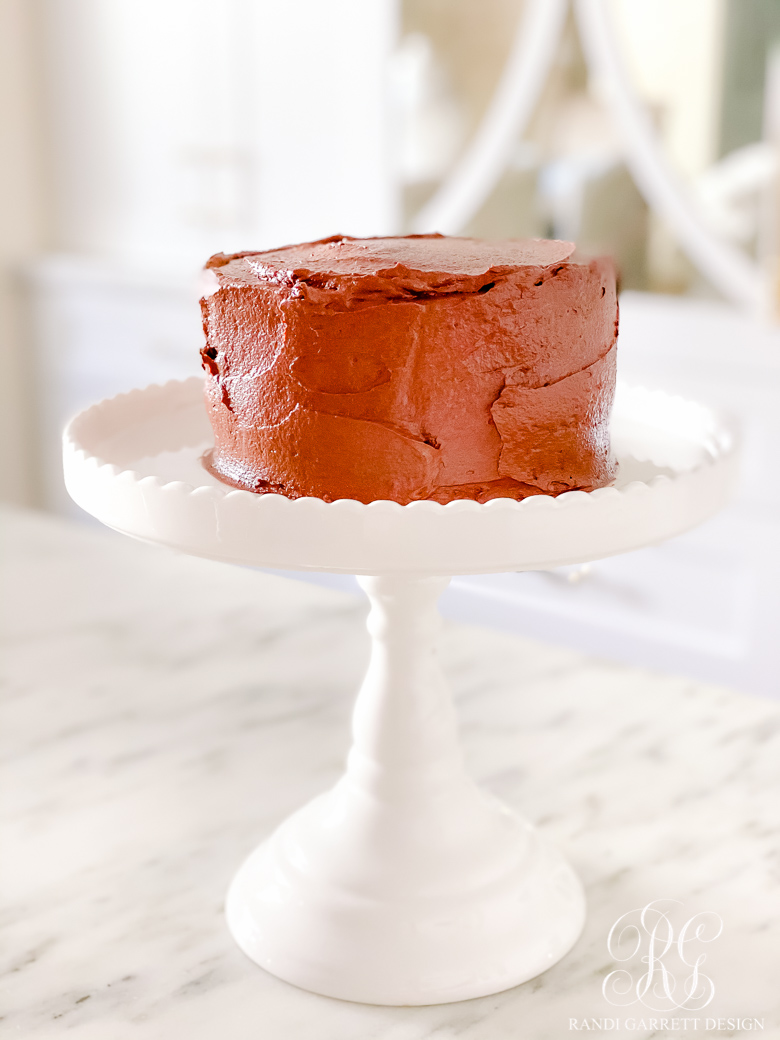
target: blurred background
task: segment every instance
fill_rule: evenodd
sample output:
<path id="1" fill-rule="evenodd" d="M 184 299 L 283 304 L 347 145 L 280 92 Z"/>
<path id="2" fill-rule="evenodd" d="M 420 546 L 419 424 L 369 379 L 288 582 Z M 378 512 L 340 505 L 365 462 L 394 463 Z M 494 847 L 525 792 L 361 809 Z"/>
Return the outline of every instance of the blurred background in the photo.
<path id="1" fill-rule="evenodd" d="M 623 377 L 697 398 L 729 411 L 741 422 L 744 444 L 743 481 L 734 507 L 699 530 L 665 545 L 580 569 L 455 580 L 444 605 L 452 615 L 771 696 L 780 696 L 780 495 L 777 480 L 780 436 L 780 0 L 295 0 L 0 0 L 0 423 L 0 497 L 85 519 L 64 493 L 59 463 L 61 426 L 80 407 L 128 388 L 198 373 L 201 335 L 196 275 L 210 253 L 263 248 L 335 234 L 376 235 L 428 231 L 494 237 L 552 236 L 575 239 L 583 252 L 613 254 L 622 273 L 620 366 Z"/>

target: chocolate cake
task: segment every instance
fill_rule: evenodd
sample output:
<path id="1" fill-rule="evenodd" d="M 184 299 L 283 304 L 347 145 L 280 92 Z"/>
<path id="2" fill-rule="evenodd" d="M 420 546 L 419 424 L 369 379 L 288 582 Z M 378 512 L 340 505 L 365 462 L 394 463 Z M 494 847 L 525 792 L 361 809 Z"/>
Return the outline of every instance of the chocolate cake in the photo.
<path id="1" fill-rule="evenodd" d="M 608 425 L 615 381 L 617 305 L 614 269 L 608 258 L 574 263 L 572 243 L 543 240 L 486 241 L 430 235 L 358 240 L 342 236 L 268 251 L 213 255 L 207 264 L 211 286 L 201 303 L 206 344 L 201 353 L 206 374 L 206 400 L 216 443 L 206 463 L 223 482 L 256 492 L 278 492 L 290 497 L 397 501 L 512 498 L 598 488 L 609 483 L 615 475 Z"/>

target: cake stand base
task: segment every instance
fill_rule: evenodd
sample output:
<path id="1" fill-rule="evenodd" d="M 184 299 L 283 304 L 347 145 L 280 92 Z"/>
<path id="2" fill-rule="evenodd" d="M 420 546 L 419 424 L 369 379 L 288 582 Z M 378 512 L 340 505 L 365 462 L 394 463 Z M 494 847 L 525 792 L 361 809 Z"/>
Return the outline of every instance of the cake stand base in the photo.
<path id="1" fill-rule="evenodd" d="M 352 746 L 345 774 L 333 789 L 296 812 L 242 865 L 227 895 L 227 920 L 232 935 L 251 959 L 282 979 L 320 994 L 373 1004 L 416 1005 L 456 1001 L 497 992 L 532 978 L 559 960 L 574 945 L 584 924 L 585 906 L 581 885 L 564 859 L 530 826 L 476 786 L 463 769 L 452 702 L 436 659 L 434 640 L 440 623 L 435 603 L 450 579 L 385 576 L 358 579 L 373 603 L 368 625 L 373 641 L 371 661 L 355 707 Z"/>

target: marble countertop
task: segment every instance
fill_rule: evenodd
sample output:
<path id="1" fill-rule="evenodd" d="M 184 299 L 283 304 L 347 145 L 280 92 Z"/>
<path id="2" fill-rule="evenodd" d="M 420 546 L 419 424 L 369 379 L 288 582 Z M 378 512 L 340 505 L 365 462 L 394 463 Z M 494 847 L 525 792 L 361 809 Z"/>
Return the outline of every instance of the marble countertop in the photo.
<path id="1" fill-rule="evenodd" d="M 625 1037 L 780 1034 L 780 706 L 720 689 L 618 665 L 504 634 L 449 624 L 440 651 L 455 692 L 468 765 L 478 780 L 535 823 L 564 850 L 585 883 L 590 911 L 584 935 L 569 956 L 541 977 L 500 995 L 443 1006 L 387 1009 L 346 1003 L 305 993 L 264 973 L 238 952 L 225 927 L 221 910 L 226 886 L 243 858 L 289 812 L 337 779 L 347 750 L 350 706 L 367 660 L 366 605 L 350 594 L 178 555 L 39 514 L 3 512 L 2 865 L 3 977 L 0 992 L 0 1036 L 84 1040 L 203 1040 L 217 1036 L 233 1040 L 450 1040 L 542 1040 L 582 1033 Z M 722 920 L 722 935 L 705 948 L 714 997 L 702 1010 L 655 1011 L 639 1003 L 618 1008 L 602 994 L 603 981 L 618 964 L 606 941 L 616 919 L 662 898 L 675 901 L 675 936 L 692 915 L 706 911 Z"/>

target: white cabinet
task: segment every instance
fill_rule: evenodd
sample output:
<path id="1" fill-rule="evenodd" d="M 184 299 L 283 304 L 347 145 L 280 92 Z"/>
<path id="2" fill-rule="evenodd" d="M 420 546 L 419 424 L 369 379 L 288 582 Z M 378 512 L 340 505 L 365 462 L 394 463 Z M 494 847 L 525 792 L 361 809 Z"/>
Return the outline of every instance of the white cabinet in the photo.
<path id="1" fill-rule="evenodd" d="M 42 22 L 46 37 L 47 109 L 53 131 L 50 175 L 56 198 L 56 238 L 61 249 L 140 263 L 152 259 L 167 266 L 198 264 L 213 252 L 272 247 L 337 233 L 361 235 L 385 234 L 395 228 L 399 195 L 395 183 L 387 90 L 388 60 L 397 38 L 398 0 L 298 0 L 294 3 L 260 0 L 42 0 Z"/>
<path id="2" fill-rule="evenodd" d="M 33 328 L 37 393 L 40 467 L 46 507 L 83 518 L 83 514 L 68 498 L 62 481 L 60 440 L 63 426 L 77 411 L 108 396 L 150 383 L 196 375 L 200 370 L 199 350 L 202 338 L 196 274 L 177 278 L 75 257 L 50 257 L 30 270 L 27 281 Z"/>
<path id="3" fill-rule="evenodd" d="M 734 415 L 743 433 L 742 474 L 738 496 L 726 511 L 697 530 L 661 546 L 594 563 L 584 574 L 571 569 L 553 574 L 521 574 L 457 579 L 449 595 L 452 612 L 594 653 L 780 697 L 780 411 L 780 329 L 749 318 L 724 303 L 625 292 L 622 297 L 618 366 L 623 378 L 703 401 Z"/>

